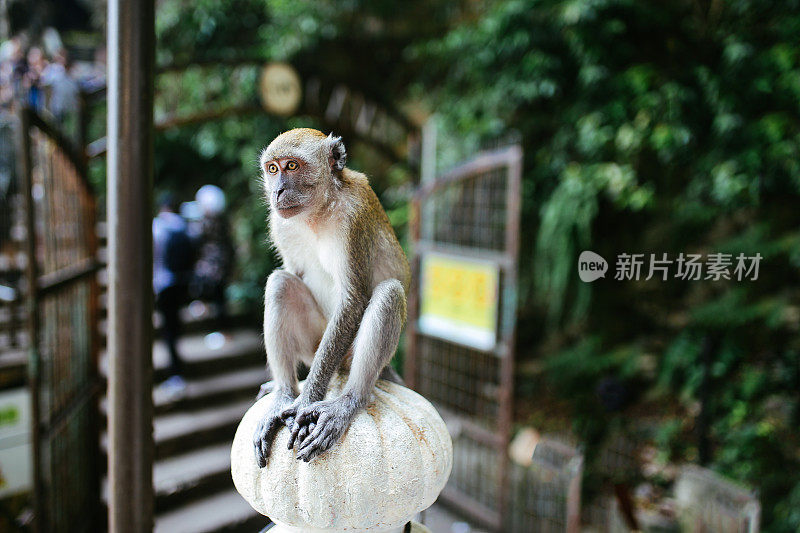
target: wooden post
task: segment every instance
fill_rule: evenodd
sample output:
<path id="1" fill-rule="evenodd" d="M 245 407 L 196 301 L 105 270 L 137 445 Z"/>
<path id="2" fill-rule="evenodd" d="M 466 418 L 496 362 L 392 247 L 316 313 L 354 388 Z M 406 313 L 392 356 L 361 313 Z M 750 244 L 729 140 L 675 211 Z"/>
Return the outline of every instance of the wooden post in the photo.
<path id="1" fill-rule="evenodd" d="M 152 467 L 154 450 L 152 431 L 152 238 L 151 225 L 153 146 L 154 0 L 108 0 L 108 155 L 107 206 L 109 251 L 108 410 L 109 531 L 113 533 L 150 532 L 153 525 Z"/>

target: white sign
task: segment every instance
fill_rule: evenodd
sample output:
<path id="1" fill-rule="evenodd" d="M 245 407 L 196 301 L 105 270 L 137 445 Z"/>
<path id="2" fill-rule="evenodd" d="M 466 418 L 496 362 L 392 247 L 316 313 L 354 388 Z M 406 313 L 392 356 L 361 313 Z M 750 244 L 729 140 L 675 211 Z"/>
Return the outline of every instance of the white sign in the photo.
<path id="1" fill-rule="evenodd" d="M 28 491 L 32 486 L 32 450 L 30 434 L 31 416 L 31 395 L 24 387 L 0 392 L 0 498 Z"/>

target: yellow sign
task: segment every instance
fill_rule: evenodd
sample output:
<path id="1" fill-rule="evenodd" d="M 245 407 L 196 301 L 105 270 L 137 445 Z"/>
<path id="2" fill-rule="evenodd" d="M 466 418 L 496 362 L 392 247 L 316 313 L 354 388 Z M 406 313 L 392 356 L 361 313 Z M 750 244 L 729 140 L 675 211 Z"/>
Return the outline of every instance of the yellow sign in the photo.
<path id="1" fill-rule="evenodd" d="M 300 103 L 302 95 L 302 87 L 300 79 L 294 68 L 290 65 L 276 62 L 267 64 L 262 70 L 260 78 L 260 92 L 262 104 L 266 111 L 279 115 L 286 116 L 292 115 L 297 109 Z"/>
<path id="2" fill-rule="evenodd" d="M 436 253 L 428 253 L 423 256 L 421 264 L 421 307 L 418 327 L 423 333 L 484 350 L 491 350 L 496 344 L 499 274 L 498 266 L 491 262 Z"/>

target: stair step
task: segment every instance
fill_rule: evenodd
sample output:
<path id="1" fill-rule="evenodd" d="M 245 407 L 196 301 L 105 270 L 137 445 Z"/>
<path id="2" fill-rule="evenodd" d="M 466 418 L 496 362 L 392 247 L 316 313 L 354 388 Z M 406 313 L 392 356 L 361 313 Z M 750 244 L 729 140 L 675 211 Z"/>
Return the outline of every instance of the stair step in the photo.
<path id="1" fill-rule="evenodd" d="M 182 409 L 197 409 L 214 404 L 218 405 L 227 401 L 247 399 L 254 400 L 261 384 L 267 381 L 267 374 L 263 364 L 210 377 L 202 378 L 186 379 L 187 387 L 184 394 L 178 399 L 173 398 L 165 388 L 156 386 L 153 391 L 154 408 L 157 415 Z"/>
<path id="2" fill-rule="evenodd" d="M 181 320 L 182 328 L 185 333 L 191 333 L 208 332 L 221 329 L 225 329 L 219 318 L 208 314 L 198 317 L 193 317 L 186 307 L 181 310 Z M 227 317 L 225 321 L 229 326 L 248 326 L 257 329 L 261 326 L 251 315 L 243 314 L 234 314 Z M 100 315 L 98 323 L 98 327 L 101 338 L 105 339 L 108 327 L 107 302 L 102 299 L 98 311 Z M 158 333 L 161 327 L 162 321 L 158 313 L 154 313 L 153 320 L 154 330 Z M 101 294 L 101 299 L 107 298 L 105 294 Z"/>
<path id="3" fill-rule="evenodd" d="M 223 346 L 216 349 L 209 348 L 205 343 L 206 334 L 193 334 L 183 336 L 178 343 L 178 350 L 185 365 L 185 371 L 188 376 L 213 374 L 256 364 L 264 365 L 266 360 L 262 337 L 260 333 L 250 328 L 226 331 L 227 339 Z M 156 370 L 156 378 L 165 377 L 169 359 L 167 347 L 162 341 L 156 341 L 153 348 L 153 363 Z"/>
<path id="4" fill-rule="evenodd" d="M 252 509 L 240 495 L 233 489 L 214 494 L 172 511 L 157 516 L 155 522 L 154 533 L 228 533 L 240 532 L 254 533 L 269 524 L 269 520 Z"/>
<path id="5" fill-rule="evenodd" d="M 216 349 L 210 348 L 206 345 L 205 334 L 189 334 L 182 336 L 178 343 L 178 350 L 184 364 L 184 375 L 188 377 L 216 375 L 222 372 L 258 365 L 265 365 L 265 355 L 261 333 L 251 328 L 240 328 L 226 331 L 227 339 L 223 346 Z M 154 379 L 158 382 L 168 377 L 168 369 L 169 355 L 165 344 L 160 341 L 156 341 L 153 346 Z M 108 362 L 107 353 L 101 353 L 100 369 L 102 376 L 107 374 Z"/>
<path id="6" fill-rule="evenodd" d="M 155 504 L 157 514 L 173 510 L 179 506 L 188 504 L 192 501 L 208 496 L 218 491 L 233 488 L 230 470 L 230 443 L 222 443 L 158 461 L 154 466 L 153 480 L 156 496 Z"/>
<path id="7" fill-rule="evenodd" d="M 193 412 L 203 408 L 217 406 L 232 402 L 248 400 L 254 401 L 261 384 L 268 380 L 266 371 L 263 367 L 257 366 L 225 373 L 217 376 L 205 378 L 191 378 L 186 380 L 186 390 L 181 396 L 176 397 L 165 388 L 157 385 L 153 390 L 154 414 L 159 415 L 176 412 L 182 410 Z M 105 427 L 107 411 L 107 397 L 103 396 L 100 401 L 101 424 Z"/>
<path id="8" fill-rule="evenodd" d="M 157 458 L 163 458 L 184 453 L 214 443 L 232 442 L 236 428 L 244 414 L 254 402 L 252 398 L 251 399 L 193 411 L 188 410 L 157 416 L 154 421 L 154 436 Z"/>

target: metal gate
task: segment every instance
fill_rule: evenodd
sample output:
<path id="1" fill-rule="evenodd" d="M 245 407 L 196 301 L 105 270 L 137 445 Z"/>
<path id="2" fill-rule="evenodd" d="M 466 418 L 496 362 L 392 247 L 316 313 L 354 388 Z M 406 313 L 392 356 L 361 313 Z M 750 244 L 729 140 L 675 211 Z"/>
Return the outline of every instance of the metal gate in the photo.
<path id="1" fill-rule="evenodd" d="M 35 508 L 37 529 L 42 532 L 100 531 L 100 473 L 98 407 L 98 366 L 97 305 L 98 299 L 94 196 L 86 180 L 84 155 L 76 151 L 62 134 L 33 111 L 23 108 L 19 113 L 19 159 L 27 239 L 27 301 L 31 344 L 28 364 L 33 414 Z"/>
<path id="2" fill-rule="evenodd" d="M 406 382 L 437 405 L 453 435 L 454 461 L 451 477 L 441 497 L 474 518 L 498 530 L 502 529 L 508 504 L 509 466 L 507 452 L 512 422 L 518 251 L 521 192 L 522 150 L 518 145 L 483 154 L 417 190 L 412 205 L 411 233 L 413 241 L 412 269 L 414 282 L 410 296 L 405 367 Z M 452 286 L 453 279 L 434 279 L 426 264 L 433 259 L 458 266 L 460 260 L 482 280 L 487 280 L 494 300 L 485 319 L 490 326 L 474 333 L 468 328 L 448 327 L 448 321 L 427 320 L 424 310 L 427 290 L 437 284 L 451 284 L 443 297 L 463 290 L 469 299 L 471 287 Z"/>

